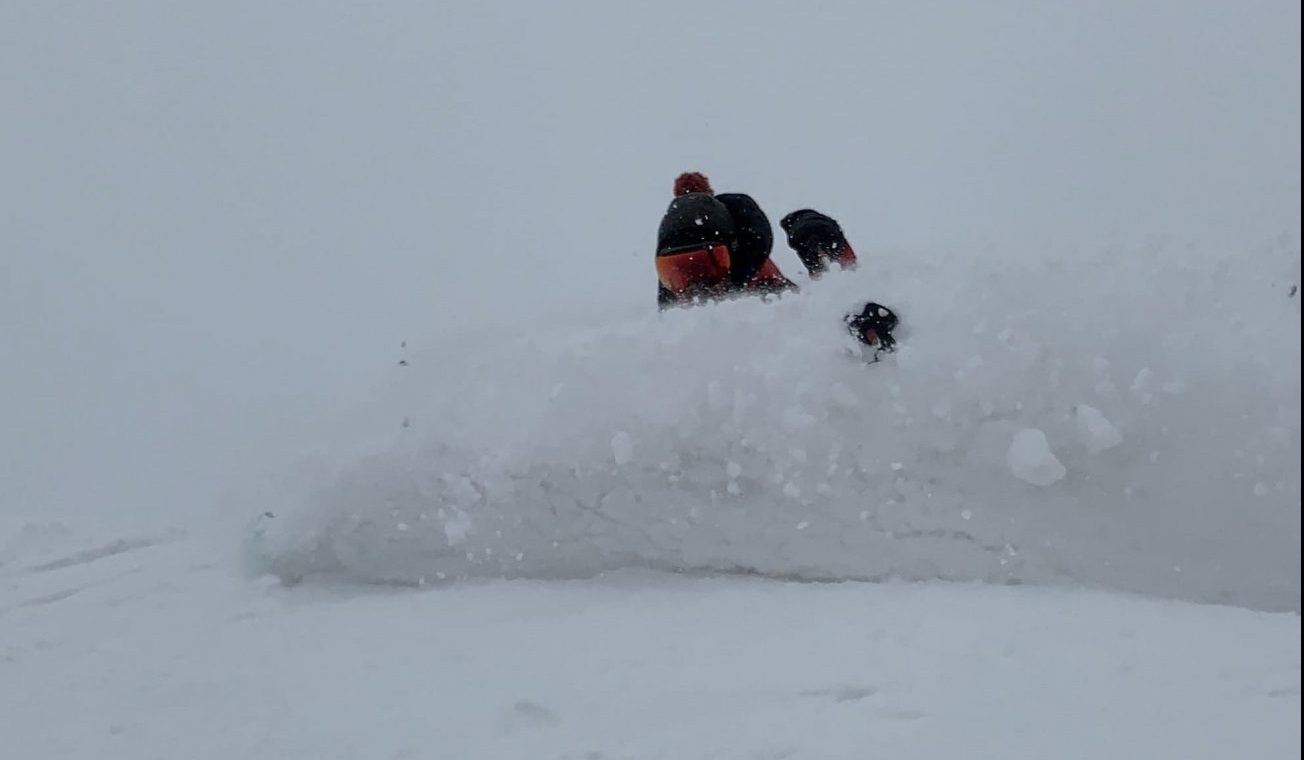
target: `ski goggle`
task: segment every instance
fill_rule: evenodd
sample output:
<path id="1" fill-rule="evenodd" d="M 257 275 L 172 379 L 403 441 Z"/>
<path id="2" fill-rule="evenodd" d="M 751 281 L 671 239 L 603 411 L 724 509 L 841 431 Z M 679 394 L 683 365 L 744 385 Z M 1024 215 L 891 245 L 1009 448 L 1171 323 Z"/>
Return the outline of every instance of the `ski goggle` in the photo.
<path id="1" fill-rule="evenodd" d="M 698 289 L 714 287 L 725 281 L 728 277 L 730 269 L 730 256 L 726 244 L 661 254 L 656 257 L 656 265 L 659 282 L 663 287 L 677 294 Z"/>

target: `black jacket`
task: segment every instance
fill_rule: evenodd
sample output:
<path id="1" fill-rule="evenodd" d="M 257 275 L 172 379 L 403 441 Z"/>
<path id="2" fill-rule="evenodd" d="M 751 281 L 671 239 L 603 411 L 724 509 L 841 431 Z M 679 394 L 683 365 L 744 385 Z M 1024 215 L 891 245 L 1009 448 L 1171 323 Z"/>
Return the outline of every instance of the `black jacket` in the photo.
<path id="1" fill-rule="evenodd" d="M 754 276 L 770 255 L 773 243 L 773 235 L 769 219 L 752 197 L 740 193 L 717 194 L 715 198 L 726 207 L 730 214 L 735 230 L 735 242 L 731 250 L 731 280 L 735 286 L 742 287 Z"/>

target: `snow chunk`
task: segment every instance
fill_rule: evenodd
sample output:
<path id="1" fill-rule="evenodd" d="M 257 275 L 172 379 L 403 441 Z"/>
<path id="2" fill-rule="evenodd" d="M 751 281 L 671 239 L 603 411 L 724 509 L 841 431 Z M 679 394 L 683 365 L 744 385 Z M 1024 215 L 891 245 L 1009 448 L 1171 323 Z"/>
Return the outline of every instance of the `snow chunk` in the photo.
<path id="1" fill-rule="evenodd" d="M 1076 409 L 1076 423 L 1079 439 L 1091 454 L 1097 454 L 1120 444 L 1123 440 L 1122 436 L 1112 423 L 1096 408 L 1086 404 L 1079 404 Z"/>
<path id="2" fill-rule="evenodd" d="M 613 436 L 610 443 L 615 463 L 619 466 L 625 466 L 631 463 L 633 459 L 634 449 L 634 443 L 632 438 L 626 431 L 620 431 Z"/>
<path id="3" fill-rule="evenodd" d="M 1049 486 L 1061 480 L 1066 474 L 1066 469 L 1051 451 L 1045 435 L 1040 429 L 1026 428 L 1016 432 L 1009 449 L 1007 459 L 1011 472 L 1022 481 L 1039 486 Z"/>
<path id="4" fill-rule="evenodd" d="M 446 521 L 443 527 L 443 531 L 449 546 L 457 546 L 465 542 L 472 532 L 472 523 L 469 517 L 463 513 L 459 513 L 452 518 Z"/>
<path id="5" fill-rule="evenodd" d="M 1154 373 L 1147 367 L 1141 369 L 1134 378 L 1131 387 L 1133 394 L 1144 404 L 1148 404 L 1152 397 L 1149 389 L 1153 381 Z"/>

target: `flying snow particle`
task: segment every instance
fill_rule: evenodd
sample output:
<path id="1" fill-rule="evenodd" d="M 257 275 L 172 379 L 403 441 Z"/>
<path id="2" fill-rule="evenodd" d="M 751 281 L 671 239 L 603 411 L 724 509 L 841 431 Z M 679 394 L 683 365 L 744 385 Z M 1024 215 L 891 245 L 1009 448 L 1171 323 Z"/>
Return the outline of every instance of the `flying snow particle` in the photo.
<path id="1" fill-rule="evenodd" d="M 623 466 L 627 465 L 632 461 L 634 453 L 634 443 L 632 438 L 626 431 L 619 431 L 612 438 L 610 443 L 613 456 L 615 463 L 619 466 Z"/>
<path id="2" fill-rule="evenodd" d="M 1153 372 L 1148 368 L 1142 368 L 1136 375 L 1131 385 L 1131 390 L 1136 393 L 1140 394 L 1145 392 L 1149 385 L 1153 377 Z"/>
<path id="3" fill-rule="evenodd" d="M 1186 392 L 1188 388 L 1187 384 L 1183 381 L 1179 380 L 1173 380 L 1163 384 L 1161 389 L 1166 393 L 1173 395 L 1180 395 Z"/>
<path id="4" fill-rule="evenodd" d="M 450 546 L 456 546 L 464 542 L 470 534 L 472 530 L 472 524 L 470 518 L 464 514 L 459 514 L 444 523 L 443 531 Z"/>
<path id="5" fill-rule="evenodd" d="M 1096 408 L 1085 404 L 1077 405 L 1075 414 L 1076 424 L 1079 440 L 1092 454 L 1096 454 L 1118 445 L 1123 441 L 1122 436 L 1112 423 Z"/>
<path id="6" fill-rule="evenodd" d="M 1036 486 L 1049 486 L 1061 480 L 1066 474 L 1066 469 L 1051 450 L 1045 435 L 1042 431 L 1034 428 L 1025 428 L 1016 433 L 1008 450 L 1007 461 L 1013 475 L 1023 481 Z"/>

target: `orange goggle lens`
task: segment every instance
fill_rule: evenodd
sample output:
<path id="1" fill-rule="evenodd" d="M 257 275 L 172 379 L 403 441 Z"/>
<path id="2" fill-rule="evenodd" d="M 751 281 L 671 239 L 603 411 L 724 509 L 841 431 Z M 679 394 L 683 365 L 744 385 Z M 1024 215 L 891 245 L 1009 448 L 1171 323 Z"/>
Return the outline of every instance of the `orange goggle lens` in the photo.
<path id="1" fill-rule="evenodd" d="M 718 245 L 711 247 L 677 252 L 656 256 L 656 262 L 658 277 L 662 286 L 675 293 L 680 293 L 697 288 L 710 287 L 720 284 L 729 276 L 730 260 L 727 245 Z"/>

